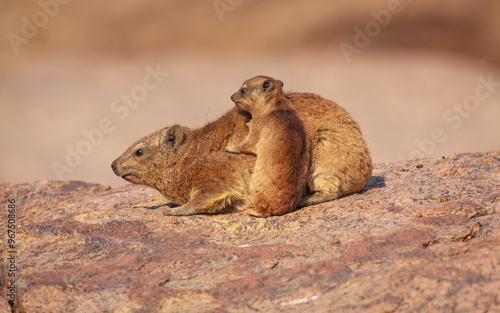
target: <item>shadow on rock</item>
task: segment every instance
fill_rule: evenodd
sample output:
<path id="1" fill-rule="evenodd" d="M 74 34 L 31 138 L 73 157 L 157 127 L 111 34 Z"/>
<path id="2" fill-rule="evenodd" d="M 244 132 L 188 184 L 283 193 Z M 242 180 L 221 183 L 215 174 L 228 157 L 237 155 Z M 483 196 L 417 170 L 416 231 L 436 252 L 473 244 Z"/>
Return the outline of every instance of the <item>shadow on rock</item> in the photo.
<path id="1" fill-rule="evenodd" d="M 364 190 L 362 191 L 366 191 L 370 189 L 381 188 L 386 187 L 385 181 L 385 177 L 381 176 L 372 176 L 368 182 Z"/>

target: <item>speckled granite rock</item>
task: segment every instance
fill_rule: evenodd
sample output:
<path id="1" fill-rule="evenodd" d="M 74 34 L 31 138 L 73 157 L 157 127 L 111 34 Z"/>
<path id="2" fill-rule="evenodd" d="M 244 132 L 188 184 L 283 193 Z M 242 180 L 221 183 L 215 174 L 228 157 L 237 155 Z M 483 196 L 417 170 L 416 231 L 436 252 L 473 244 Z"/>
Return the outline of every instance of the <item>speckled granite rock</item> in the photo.
<path id="1" fill-rule="evenodd" d="M 453 154 L 441 159 L 427 159 L 376 165 L 369 185 L 363 193 L 352 195 L 327 203 L 302 209 L 285 216 L 262 219 L 236 214 L 210 216 L 166 217 L 157 208 L 166 202 L 156 190 L 135 185 L 114 189 L 101 185 L 70 181 L 26 184 L 4 184 L 0 186 L 2 209 L 6 213 L 7 199 L 15 199 L 18 206 L 17 227 L 17 311 L 28 312 L 494 312 L 500 311 L 500 150 L 486 153 Z M 2 259 L 2 298 L 6 293 L 5 248 Z M 10 306 L 2 299 L 0 312 L 9 312 Z M 2 248 L 7 240 L 2 236 Z"/>

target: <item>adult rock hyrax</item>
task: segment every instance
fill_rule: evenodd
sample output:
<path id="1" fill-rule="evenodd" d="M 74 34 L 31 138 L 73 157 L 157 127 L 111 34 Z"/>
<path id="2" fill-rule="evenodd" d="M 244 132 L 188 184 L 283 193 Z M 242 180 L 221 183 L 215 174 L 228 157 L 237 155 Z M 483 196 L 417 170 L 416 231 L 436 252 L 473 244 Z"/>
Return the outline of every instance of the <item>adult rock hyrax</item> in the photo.
<path id="1" fill-rule="evenodd" d="M 181 206 L 164 209 L 164 215 L 188 215 L 202 213 L 208 214 L 243 210 L 251 206 L 249 191 L 249 184 L 256 157 L 248 154 L 236 154 L 225 152 L 226 147 L 240 142 L 248 135 L 248 128 L 245 124 L 251 119 L 251 115 L 236 107 L 227 112 L 218 119 L 198 129 L 189 129 L 176 125 L 159 130 L 137 141 L 112 163 L 114 173 L 130 182 L 149 186 L 157 189 L 168 199 Z M 297 93 L 289 92 L 284 95 L 298 111 L 311 140 L 311 156 L 306 194 L 299 203 L 299 207 L 308 206 L 333 200 L 341 196 L 363 190 L 371 175 L 372 168 L 370 155 L 358 125 L 345 110 L 333 102 L 311 93 Z"/>
<path id="2" fill-rule="evenodd" d="M 249 112 L 253 116 L 248 125 L 249 133 L 243 141 L 235 146 L 227 146 L 226 151 L 234 153 L 248 153 L 256 155 L 256 161 L 249 187 L 249 192 L 253 205 L 254 215 L 264 217 L 272 215 L 282 215 L 294 210 L 301 199 L 306 186 L 309 170 L 310 144 L 307 132 L 295 109 L 284 95 L 282 82 L 266 76 L 258 76 L 244 82 L 241 88 L 231 96 L 231 100 L 241 109 Z"/>

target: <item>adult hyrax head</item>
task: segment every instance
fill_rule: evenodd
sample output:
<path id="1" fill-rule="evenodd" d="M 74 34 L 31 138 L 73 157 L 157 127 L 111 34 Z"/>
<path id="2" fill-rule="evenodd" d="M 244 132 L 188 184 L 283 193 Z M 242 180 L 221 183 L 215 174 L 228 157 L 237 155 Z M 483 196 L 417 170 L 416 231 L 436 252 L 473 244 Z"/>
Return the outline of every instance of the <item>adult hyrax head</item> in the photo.
<path id="1" fill-rule="evenodd" d="M 179 148 L 185 140 L 185 133 L 182 127 L 176 125 L 169 128 L 165 128 L 141 139 L 128 148 L 122 155 L 112 162 L 111 167 L 115 174 L 132 183 L 147 185 L 158 188 L 161 179 L 158 172 L 163 169 L 168 161 L 179 159 L 174 155 L 179 154 Z"/>
<path id="2" fill-rule="evenodd" d="M 238 108 L 252 113 L 254 108 L 262 103 L 276 104 L 276 101 L 269 101 L 279 95 L 283 95 L 283 82 L 267 76 L 257 76 L 245 81 L 238 91 L 231 96 L 231 99 Z M 269 109 L 273 109 L 271 106 Z"/>

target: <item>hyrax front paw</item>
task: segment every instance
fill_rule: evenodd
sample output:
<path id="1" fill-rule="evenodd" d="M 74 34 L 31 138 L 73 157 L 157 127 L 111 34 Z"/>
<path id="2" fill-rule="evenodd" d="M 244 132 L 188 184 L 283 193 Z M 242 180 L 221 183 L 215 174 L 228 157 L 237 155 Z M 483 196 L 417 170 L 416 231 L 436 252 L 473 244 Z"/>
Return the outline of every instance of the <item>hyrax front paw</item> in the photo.
<path id="1" fill-rule="evenodd" d="M 196 214 L 196 212 L 187 206 L 185 205 L 181 205 L 183 206 L 173 207 L 168 207 L 163 210 L 163 215 L 170 216 L 186 216 Z"/>
<path id="2" fill-rule="evenodd" d="M 226 152 L 238 154 L 241 153 L 240 149 L 236 146 L 227 146 L 225 149 Z"/>
<path id="3" fill-rule="evenodd" d="M 260 212 L 258 211 L 254 208 L 247 210 L 246 213 L 251 216 L 265 218 L 265 217 L 269 217 L 271 215 L 267 212 Z"/>

